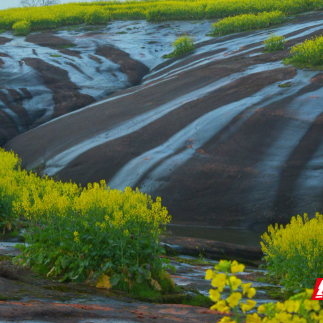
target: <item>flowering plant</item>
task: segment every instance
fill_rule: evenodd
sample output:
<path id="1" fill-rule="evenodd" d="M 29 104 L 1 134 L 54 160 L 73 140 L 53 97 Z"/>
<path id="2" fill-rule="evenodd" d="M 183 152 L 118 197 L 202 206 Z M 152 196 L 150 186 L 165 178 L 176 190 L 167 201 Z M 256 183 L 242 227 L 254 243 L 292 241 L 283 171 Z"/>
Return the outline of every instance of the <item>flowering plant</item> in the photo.
<path id="1" fill-rule="evenodd" d="M 221 260 L 219 264 L 215 266 L 213 271 L 210 269 L 206 271 L 205 279 L 210 280 L 214 288 L 209 291 L 211 300 L 216 303 L 210 308 L 231 316 L 225 316 L 219 321 L 222 323 L 237 323 L 242 322 L 242 316 L 254 309 L 257 302 L 251 299 L 256 295 L 256 289 L 252 287 L 252 283 L 244 283 L 233 274 L 244 271 L 245 266 L 235 261 L 231 261 Z M 323 311 L 320 306 L 319 301 L 312 301 L 311 297 L 313 293 L 313 289 L 307 289 L 303 292 L 295 295 L 287 300 L 283 303 L 279 302 L 275 303 L 272 302 L 261 305 L 257 308 L 257 312 L 247 314 L 245 322 L 250 323 L 317 323 L 315 322 L 323 323 Z M 230 294 L 226 299 L 222 298 L 221 293 L 229 287 Z M 233 310 L 233 319 L 232 317 L 231 310 Z"/>
<path id="2" fill-rule="evenodd" d="M 12 229 L 21 218 L 26 222 L 25 238 L 28 245 L 19 245 L 22 252 L 16 259 L 19 264 L 31 267 L 50 276 L 59 276 L 62 280 L 83 281 L 88 281 L 102 287 L 118 286 L 128 290 L 138 284 L 145 284 L 154 289 L 161 289 L 161 284 L 168 285 L 172 283 L 164 265 L 165 259 L 158 257 L 165 252 L 159 243 L 159 236 L 164 230 L 171 218 L 166 208 L 162 206 L 161 199 L 157 197 L 155 202 L 149 195 L 127 187 L 124 191 L 110 189 L 104 182 L 89 184 L 85 189 L 71 182 L 67 183 L 59 182 L 47 177 L 40 177 L 35 173 L 21 170 L 19 157 L 13 153 L 0 148 L 0 228 L 5 231 Z"/>

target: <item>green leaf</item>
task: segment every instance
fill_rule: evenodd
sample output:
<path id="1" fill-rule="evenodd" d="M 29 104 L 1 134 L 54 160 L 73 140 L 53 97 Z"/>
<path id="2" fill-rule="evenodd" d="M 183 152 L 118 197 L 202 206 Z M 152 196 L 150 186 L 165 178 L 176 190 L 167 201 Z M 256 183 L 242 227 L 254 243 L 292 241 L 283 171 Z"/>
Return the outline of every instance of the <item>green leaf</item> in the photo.
<path id="1" fill-rule="evenodd" d="M 106 262 L 102 267 L 102 269 L 105 273 L 105 271 L 113 266 L 113 263 L 109 261 L 110 262 Z"/>
<path id="2" fill-rule="evenodd" d="M 119 275 L 114 275 L 110 278 L 110 282 L 112 286 L 113 286 L 117 285 L 120 280 L 121 276 Z"/>
<path id="3" fill-rule="evenodd" d="M 141 282 L 142 284 L 145 278 L 142 274 L 138 274 L 137 278 L 137 282 L 141 284 Z"/>
<path id="4" fill-rule="evenodd" d="M 44 256 L 45 255 L 42 254 L 38 255 L 36 262 L 38 264 L 42 264 L 43 262 Z"/>

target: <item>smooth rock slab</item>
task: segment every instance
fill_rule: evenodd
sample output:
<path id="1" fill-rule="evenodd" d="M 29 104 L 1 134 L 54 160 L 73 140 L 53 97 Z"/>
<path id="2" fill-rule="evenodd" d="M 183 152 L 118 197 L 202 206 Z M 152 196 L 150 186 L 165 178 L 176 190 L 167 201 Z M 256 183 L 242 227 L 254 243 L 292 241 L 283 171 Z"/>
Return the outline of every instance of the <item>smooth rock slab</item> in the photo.
<path id="1" fill-rule="evenodd" d="M 323 29 L 322 13 L 311 13 L 275 28 L 214 38 L 199 43 L 195 51 L 154 67 L 141 85 L 114 94 L 106 99 L 64 116 L 17 137 L 8 143 L 4 148 L 13 150 L 23 159 L 23 166 L 29 169 L 42 165 L 45 174 L 67 181 L 84 184 L 105 179 L 111 188 L 138 187 L 154 197 L 161 196 L 173 219 L 173 223 L 234 228 L 260 228 L 264 231 L 270 223 L 285 223 L 290 221 L 291 216 L 306 212 L 311 216 L 323 210 L 322 194 L 323 190 L 323 107 L 320 100 L 323 96 L 323 76 L 321 72 L 297 69 L 283 64 L 281 60 L 290 55 L 289 47 L 322 33 Z M 263 41 L 269 37 L 271 32 L 286 36 L 286 49 L 273 53 L 263 53 Z M 281 86 L 287 83 L 292 86 L 288 87 Z"/>

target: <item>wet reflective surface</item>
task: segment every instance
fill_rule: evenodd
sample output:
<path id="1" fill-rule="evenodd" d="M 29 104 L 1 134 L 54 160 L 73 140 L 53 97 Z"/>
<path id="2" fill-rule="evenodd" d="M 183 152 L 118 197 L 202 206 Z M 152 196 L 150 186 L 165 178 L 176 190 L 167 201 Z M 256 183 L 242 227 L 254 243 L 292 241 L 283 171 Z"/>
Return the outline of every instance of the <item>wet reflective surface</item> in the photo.
<path id="1" fill-rule="evenodd" d="M 264 233 L 263 230 L 247 230 L 236 228 L 221 228 L 201 226 L 170 225 L 168 225 L 167 228 L 171 233 L 177 236 L 188 237 L 203 239 L 225 242 L 230 243 L 241 245 L 256 247 L 260 247 L 261 235 Z"/>

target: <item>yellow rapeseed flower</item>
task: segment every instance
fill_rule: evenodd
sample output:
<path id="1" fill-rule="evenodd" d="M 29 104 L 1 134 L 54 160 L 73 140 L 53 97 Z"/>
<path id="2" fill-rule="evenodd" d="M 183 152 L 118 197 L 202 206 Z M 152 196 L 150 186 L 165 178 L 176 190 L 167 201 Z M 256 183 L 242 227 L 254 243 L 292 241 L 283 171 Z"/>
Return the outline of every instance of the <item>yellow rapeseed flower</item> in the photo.
<path id="1" fill-rule="evenodd" d="M 216 302 L 221 298 L 221 294 L 220 294 L 219 290 L 211 289 L 209 291 L 210 297 L 212 301 Z"/>
<path id="2" fill-rule="evenodd" d="M 286 310 L 285 304 L 281 303 L 282 302 L 277 302 L 275 305 L 277 311 L 280 312 L 281 312 Z"/>
<path id="3" fill-rule="evenodd" d="M 291 314 L 284 312 L 280 312 L 282 313 L 275 313 L 275 318 L 279 320 L 279 322 L 289 322 L 292 316 Z"/>
<path id="4" fill-rule="evenodd" d="M 258 312 L 258 313 L 262 314 L 266 313 L 266 309 L 264 305 L 260 305 L 257 310 Z"/>
<path id="5" fill-rule="evenodd" d="M 231 273 L 234 274 L 238 272 L 243 272 L 245 268 L 246 267 L 242 264 L 240 264 L 236 261 L 233 261 L 231 265 Z"/>
<path id="6" fill-rule="evenodd" d="M 233 290 L 235 290 L 240 286 L 241 282 L 242 281 L 234 276 L 230 276 L 226 281 L 226 284 L 231 286 Z"/>
<path id="7" fill-rule="evenodd" d="M 229 302 L 230 307 L 232 307 L 237 306 L 242 297 L 242 294 L 239 292 L 236 292 L 232 293 L 227 299 L 228 304 Z"/>
<path id="8" fill-rule="evenodd" d="M 303 317 L 297 316 L 299 315 L 294 315 L 291 321 L 289 322 L 296 323 L 308 323 L 307 319 L 306 319 Z"/>
<path id="9" fill-rule="evenodd" d="M 262 322 L 261 317 L 258 317 L 260 316 L 256 313 L 254 313 L 251 315 L 252 314 L 247 315 L 246 319 L 246 323 L 260 323 Z"/>
<path id="10" fill-rule="evenodd" d="M 306 310 L 311 311 L 311 310 L 318 311 L 320 310 L 320 306 L 319 301 L 315 300 L 310 300 L 306 299 L 305 301 L 304 299 L 304 306 Z"/>
<path id="11" fill-rule="evenodd" d="M 224 317 L 218 322 L 221 323 L 235 323 L 235 322 L 233 319 L 232 321 L 230 317 Z"/>
<path id="12" fill-rule="evenodd" d="M 298 312 L 300 306 L 300 302 L 297 300 L 286 300 L 284 304 L 287 312 L 291 313 L 295 312 L 294 313 Z"/>
<path id="13" fill-rule="evenodd" d="M 228 313 L 226 314 L 230 313 L 230 308 L 227 304 L 225 300 L 220 300 L 210 308 L 213 310 L 216 310 L 223 313 Z"/>
<path id="14" fill-rule="evenodd" d="M 246 294 L 248 298 L 252 298 L 256 293 L 256 289 L 255 288 L 251 288 L 252 283 L 244 283 L 246 284 L 241 284 L 241 285 L 243 289 L 243 293 L 244 295 Z"/>
<path id="15" fill-rule="evenodd" d="M 214 278 L 215 277 L 215 273 L 210 269 L 206 270 L 206 273 L 205 278 L 206 280 L 210 280 Z"/>
<path id="16" fill-rule="evenodd" d="M 222 292 L 225 286 L 226 278 L 226 274 L 222 273 L 218 273 L 220 274 L 216 274 L 214 278 L 213 278 L 211 283 L 213 287 L 218 288 L 220 292 Z"/>
<path id="17" fill-rule="evenodd" d="M 240 303 L 241 310 L 243 311 L 244 314 L 246 311 L 250 311 L 253 307 L 254 308 L 257 303 L 256 301 L 251 300 L 247 300 L 246 303 L 242 303 L 244 302 Z"/>

